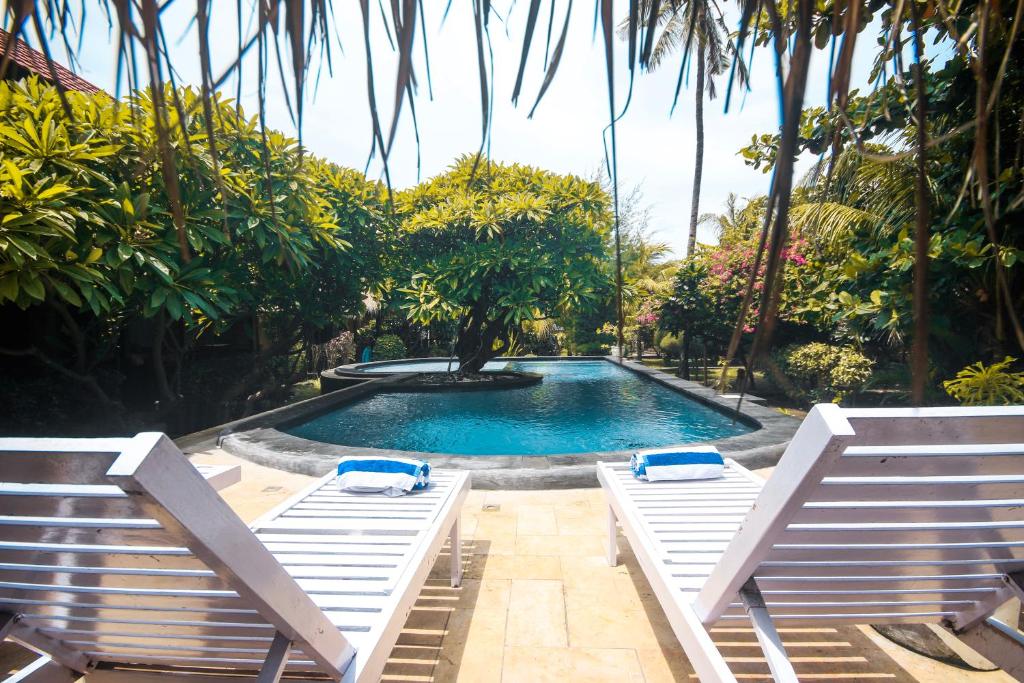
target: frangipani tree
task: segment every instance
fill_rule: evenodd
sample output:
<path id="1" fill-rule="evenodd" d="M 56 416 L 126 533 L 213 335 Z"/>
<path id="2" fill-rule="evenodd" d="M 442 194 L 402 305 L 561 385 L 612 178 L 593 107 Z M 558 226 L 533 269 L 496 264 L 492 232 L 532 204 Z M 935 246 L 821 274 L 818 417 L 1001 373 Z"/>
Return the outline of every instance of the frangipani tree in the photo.
<path id="1" fill-rule="evenodd" d="M 115 414 L 114 392 L 98 380 L 97 371 L 132 321 L 146 321 L 156 397 L 166 406 L 178 402 L 181 361 L 205 331 L 224 330 L 236 323 L 280 331 L 223 392 L 225 402 L 256 393 L 276 378 L 264 366 L 314 335 L 337 328 L 344 316 L 358 310 L 363 292 L 376 280 L 386 222 L 381 211 L 382 189 L 359 173 L 299 153 L 298 141 L 271 130 L 261 135 L 256 120 L 221 98 L 212 98 L 213 119 L 208 126 L 196 91 L 167 89 L 163 96 L 181 102 L 184 119 L 174 118 L 167 140 L 179 151 L 182 170 L 177 187 L 189 258 L 182 259 L 168 189 L 159 170 L 159 144 L 154 129 L 140 123 L 151 120 L 154 100 L 146 91 L 118 103 L 105 94 L 66 93 L 62 100 L 57 88 L 33 78 L 18 82 L 0 81 L 0 284 L 0 303 L 31 311 L 42 321 L 55 317 L 55 329 L 26 345 L 13 340 L 0 345 L 0 356 L 29 357 L 88 388 L 100 406 Z M 219 162 L 214 165 L 205 136 L 212 129 Z"/>
<path id="2" fill-rule="evenodd" d="M 395 197 L 400 226 L 397 281 L 410 283 L 399 290 L 410 319 L 423 324 L 450 319 L 458 322 L 455 350 L 462 373 L 475 373 L 507 347 L 510 334 L 519 330 L 524 321 L 549 318 L 596 305 L 607 288 L 607 247 L 611 224 L 608 197 L 596 183 L 516 164 L 505 165 L 465 156 L 447 172 Z"/>

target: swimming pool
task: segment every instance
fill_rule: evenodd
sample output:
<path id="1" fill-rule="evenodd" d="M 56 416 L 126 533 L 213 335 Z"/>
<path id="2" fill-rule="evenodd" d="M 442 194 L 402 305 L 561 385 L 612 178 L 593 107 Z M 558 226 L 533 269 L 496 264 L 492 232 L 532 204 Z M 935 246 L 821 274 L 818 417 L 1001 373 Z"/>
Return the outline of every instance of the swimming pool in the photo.
<path id="1" fill-rule="evenodd" d="M 634 372 L 607 361 L 523 361 L 499 362 L 501 368 L 543 374 L 543 382 L 532 386 L 507 389 L 441 392 L 384 392 L 344 405 L 299 424 L 278 428 L 289 434 L 316 441 L 349 446 L 463 455 L 544 455 L 626 450 L 732 437 L 753 431 L 751 427 Z"/>

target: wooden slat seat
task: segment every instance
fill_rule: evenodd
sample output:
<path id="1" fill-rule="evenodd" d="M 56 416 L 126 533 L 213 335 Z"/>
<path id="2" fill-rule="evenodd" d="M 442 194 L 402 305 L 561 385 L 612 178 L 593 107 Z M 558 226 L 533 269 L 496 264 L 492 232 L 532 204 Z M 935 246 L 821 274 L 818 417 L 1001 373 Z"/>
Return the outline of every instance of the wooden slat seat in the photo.
<path id="1" fill-rule="evenodd" d="M 140 680 L 143 669 L 184 677 L 219 671 L 239 680 L 276 671 L 300 672 L 314 679 L 376 681 L 427 575 L 449 536 L 453 540 L 453 585 L 461 579 L 457 520 L 470 483 L 466 474 L 436 472 L 429 489 L 400 498 L 339 493 L 331 477 L 324 477 L 250 526 L 244 525 L 209 485 L 225 486 L 237 479 L 237 467 L 192 466 L 165 436 L 145 433 L 133 439 L 73 440 L 0 439 L 0 624 L 7 624 L 5 635 L 50 656 L 54 663 L 97 682 Z"/>

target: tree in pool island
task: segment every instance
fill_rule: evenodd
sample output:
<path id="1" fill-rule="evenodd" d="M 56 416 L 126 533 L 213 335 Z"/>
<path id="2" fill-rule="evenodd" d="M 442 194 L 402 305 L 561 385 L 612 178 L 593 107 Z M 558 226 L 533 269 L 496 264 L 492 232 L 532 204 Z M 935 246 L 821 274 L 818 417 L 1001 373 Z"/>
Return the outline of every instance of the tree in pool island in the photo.
<path id="1" fill-rule="evenodd" d="M 471 155 L 459 158 L 449 171 L 395 197 L 400 224 L 396 282 L 405 284 L 397 290 L 410 319 L 422 323 L 451 319 L 458 323 L 454 349 L 462 373 L 477 373 L 487 361 L 501 354 L 524 321 L 549 318 L 595 307 L 607 289 L 610 226 L 609 198 L 597 183 L 516 164 L 501 164 Z"/>

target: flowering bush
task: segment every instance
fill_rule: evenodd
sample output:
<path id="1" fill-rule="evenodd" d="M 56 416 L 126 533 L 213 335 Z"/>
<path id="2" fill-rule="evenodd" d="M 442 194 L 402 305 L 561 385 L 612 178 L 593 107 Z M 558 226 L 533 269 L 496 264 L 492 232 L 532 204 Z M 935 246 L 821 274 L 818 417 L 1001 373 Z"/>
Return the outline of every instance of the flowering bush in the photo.
<path id="1" fill-rule="evenodd" d="M 782 360 L 786 373 L 801 392 L 814 403 L 825 401 L 840 402 L 847 393 L 860 390 L 870 378 L 874 362 L 850 346 L 835 346 L 818 342 L 800 346 L 790 347 L 782 352 Z"/>
<path id="2" fill-rule="evenodd" d="M 658 303 L 653 299 L 646 299 L 641 304 L 638 312 L 636 316 L 636 321 L 639 326 L 644 327 L 652 327 L 657 324 L 660 316 L 656 307 Z"/>
<path id="3" fill-rule="evenodd" d="M 755 247 L 750 244 L 743 243 L 720 247 L 706 254 L 707 266 L 707 276 L 705 286 L 712 296 L 730 303 L 732 308 L 738 309 L 747 288 L 756 257 Z M 808 262 L 805 255 L 808 249 L 808 242 L 802 238 L 792 240 L 783 251 L 783 258 L 787 268 L 785 280 L 787 286 L 799 277 L 799 273 L 793 273 L 793 266 L 805 266 Z M 755 296 L 749 308 L 744 332 L 753 332 L 759 314 L 758 297 Z M 766 263 L 762 258 L 754 284 L 755 295 L 763 291 Z M 786 298 L 784 294 L 780 312 L 785 318 L 786 310 Z"/>

